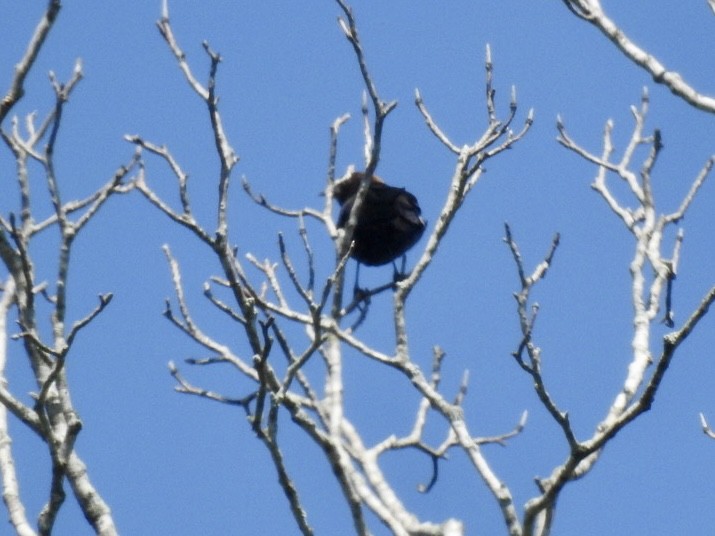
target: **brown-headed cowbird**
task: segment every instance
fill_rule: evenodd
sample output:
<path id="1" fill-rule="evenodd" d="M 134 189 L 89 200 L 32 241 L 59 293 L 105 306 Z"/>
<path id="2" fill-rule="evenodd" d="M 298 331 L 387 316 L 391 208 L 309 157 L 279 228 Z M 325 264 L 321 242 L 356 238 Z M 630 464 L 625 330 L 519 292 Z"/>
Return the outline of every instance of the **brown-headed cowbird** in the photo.
<path id="1" fill-rule="evenodd" d="M 354 247 L 351 255 L 360 263 L 372 266 L 385 265 L 403 255 L 421 238 L 426 226 L 416 197 L 405 189 L 387 185 L 378 177 L 373 175 L 365 198 L 360 210 L 353 235 Z M 354 172 L 347 178 L 334 184 L 333 195 L 341 207 L 336 227 L 341 228 L 346 226 L 361 182 L 365 176 L 363 172 Z"/>

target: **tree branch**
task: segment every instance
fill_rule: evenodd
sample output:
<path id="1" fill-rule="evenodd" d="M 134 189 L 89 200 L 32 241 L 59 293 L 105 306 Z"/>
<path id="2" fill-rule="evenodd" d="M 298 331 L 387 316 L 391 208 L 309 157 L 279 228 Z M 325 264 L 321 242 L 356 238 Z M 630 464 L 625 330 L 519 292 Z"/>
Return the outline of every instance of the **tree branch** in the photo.
<path id="1" fill-rule="evenodd" d="M 674 94 L 695 108 L 711 113 L 715 113 L 715 99 L 699 92 L 684 80 L 680 74 L 667 68 L 654 56 L 633 42 L 604 11 L 599 0 L 562 0 L 570 11 L 578 17 L 592 24 L 616 46 L 624 55 L 651 75 L 656 83 L 664 85 Z M 712 9 L 713 3 L 709 1 Z"/>

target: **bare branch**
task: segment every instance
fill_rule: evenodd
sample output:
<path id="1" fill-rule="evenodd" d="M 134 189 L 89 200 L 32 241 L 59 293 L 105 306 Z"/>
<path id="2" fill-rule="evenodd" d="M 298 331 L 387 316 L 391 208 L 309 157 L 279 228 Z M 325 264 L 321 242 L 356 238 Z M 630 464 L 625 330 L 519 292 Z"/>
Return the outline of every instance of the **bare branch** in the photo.
<path id="1" fill-rule="evenodd" d="M 184 215 L 189 217 L 192 213 L 187 188 L 189 176 L 181 167 L 166 146 L 158 146 L 145 140 L 137 135 L 125 135 L 124 139 L 160 157 L 165 161 L 178 181 L 179 191 L 179 195 Z"/>
<path id="2" fill-rule="evenodd" d="M 496 443 L 502 446 L 506 446 L 506 441 L 520 434 L 524 429 L 526 425 L 528 417 L 528 411 L 524 410 L 518 422 L 512 430 L 503 434 L 485 437 L 475 438 L 475 441 L 480 444 L 487 444 Z"/>
<path id="3" fill-rule="evenodd" d="M 522 369 L 532 376 L 534 383 L 534 388 L 541 402 L 560 427 L 572 451 L 578 450 L 579 446 L 570 424 L 568 414 L 560 410 L 546 388 L 541 371 L 541 350 L 533 342 L 533 331 L 539 305 L 533 305 L 531 316 L 527 310 L 531 291 L 534 285 L 544 278 L 551 264 L 556 250 L 559 244 L 559 234 L 554 235 L 550 249 L 544 259 L 534 270 L 531 276 L 526 276 L 521 255 L 511 232 L 509 225 L 505 224 L 506 235 L 504 239 L 512 252 L 519 275 L 521 286 L 520 291 L 514 294 L 517 304 L 517 309 L 522 335 L 522 339 L 517 350 L 512 354 Z M 529 363 L 525 362 L 523 354 L 526 349 L 529 359 Z"/>
<path id="4" fill-rule="evenodd" d="M 24 95 L 24 82 L 38 55 L 52 27 L 61 8 L 61 4 L 60 0 L 50 0 L 45 11 L 37 25 L 24 54 L 15 67 L 15 75 L 12 80 L 8 91 L 4 97 L 0 101 L 0 124 L 12 108 Z"/>
<path id="5" fill-rule="evenodd" d="M 533 109 L 528 112 L 523 128 L 515 135 L 510 127 L 517 111 L 516 95 L 513 90 L 508 116 L 503 122 L 496 118 L 492 77 L 491 50 L 487 45 L 486 61 L 486 105 L 489 122 L 481 137 L 469 145 L 465 145 L 457 151 L 458 157 L 451 181 L 448 196 L 440 212 L 440 216 L 427 242 L 426 248 L 409 276 L 397 284 L 395 298 L 398 310 L 402 306 L 398 304 L 406 299 L 415 285 L 429 265 L 442 239 L 467 195 L 476 184 L 484 172 L 482 165 L 489 159 L 510 148 L 526 134 L 533 123 Z M 434 135 L 453 153 L 457 146 L 445 136 L 418 99 L 417 105 Z M 402 331 L 398 322 L 398 334 Z"/>
<path id="6" fill-rule="evenodd" d="M 715 163 L 715 156 L 711 156 L 706 162 L 704 166 L 692 184 L 690 189 L 677 211 L 665 216 L 665 223 L 677 223 L 684 217 L 685 213 L 694 199 L 697 193 L 707 177 L 708 177 Z"/>
<path id="7" fill-rule="evenodd" d="M 300 218 L 307 215 L 323 223 L 326 223 L 326 215 L 315 210 L 309 207 L 297 210 L 287 209 L 271 203 L 261 194 L 255 194 L 252 189 L 249 182 L 244 177 L 242 180 L 242 185 L 244 190 L 255 203 L 279 215 L 294 218 Z"/>
<path id="8" fill-rule="evenodd" d="M 210 284 L 208 282 L 204 284 L 204 294 L 211 302 L 214 305 L 221 311 L 227 314 L 231 318 L 237 322 L 241 324 L 245 324 L 246 320 L 226 303 L 221 300 L 215 296 L 211 290 Z"/>
<path id="9" fill-rule="evenodd" d="M 397 105 L 397 101 L 385 102 L 380 98 L 374 81 L 367 67 L 364 52 L 361 44 L 352 10 L 343 0 L 336 0 L 348 21 L 339 17 L 338 22 L 345 36 L 353 47 L 365 85 L 369 94 L 375 114 L 374 137 L 372 141 L 370 154 L 365 171 L 366 176 L 371 176 L 377 167 L 381 149 L 382 130 L 385 118 Z"/>
<path id="10" fill-rule="evenodd" d="M 169 247 L 165 245 L 163 249 L 169 263 L 175 293 L 183 320 L 183 322 L 174 317 L 167 299 L 167 308 L 164 315 L 176 326 L 198 343 L 220 356 L 225 360 L 233 365 L 242 373 L 249 378 L 255 380 L 259 380 L 256 371 L 242 360 L 231 352 L 230 348 L 215 341 L 202 332 L 196 325 L 193 320 L 186 302 L 178 263 L 173 256 Z"/>
<path id="11" fill-rule="evenodd" d="M 233 168 L 239 160 L 228 140 L 218 108 L 218 98 L 215 93 L 216 85 L 216 77 L 218 66 L 221 61 L 221 56 L 212 50 L 207 42 L 203 42 L 203 47 L 211 62 L 209 78 L 207 87 L 203 87 L 194 76 L 184 54 L 173 33 L 169 19 L 168 2 L 164 1 L 162 8 L 162 16 L 157 23 L 158 29 L 178 62 L 180 68 L 190 86 L 207 105 L 215 144 L 220 163 L 219 194 L 217 217 L 217 233 L 221 236 L 226 236 L 227 222 L 226 218 L 228 197 L 228 190 L 230 175 Z M 187 204 L 185 191 L 182 195 L 182 203 Z"/>
<path id="12" fill-rule="evenodd" d="M 66 495 L 63 488 L 64 472 L 62 467 L 56 459 L 52 459 L 52 476 L 50 490 L 50 499 L 47 504 L 43 507 L 38 517 L 39 536 L 51 536 L 55 521 L 60 509 L 64 502 Z"/>
<path id="13" fill-rule="evenodd" d="M 296 487 L 288 472 L 283 455 L 277 443 L 277 428 L 278 424 L 277 413 L 277 407 L 273 406 L 271 410 L 269 418 L 270 425 L 268 431 L 258 430 L 259 437 L 264 443 L 270 452 L 273 463 L 277 470 L 280 486 L 287 498 L 293 515 L 299 529 L 304 536 L 312 536 L 314 532 L 307 519 L 307 513 L 303 507 Z"/>
<path id="14" fill-rule="evenodd" d="M 697 307 L 679 330 L 666 336 L 664 340 L 667 348 L 672 347 L 673 352 L 689 335 L 707 313 L 710 307 L 715 301 L 715 286 L 713 286 L 705 295 Z"/>
<path id="15" fill-rule="evenodd" d="M 213 244 L 213 237 L 196 221 L 192 214 L 188 213 L 177 213 L 152 190 L 146 183 L 144 166 L 140 163 L 140 170 L 137 178 L 133 183 L 135 188 L 144 195 L 149 202 L 174 221 L 192 231 L 199 239 L 208 244 Z M 128 141 L 139 144 L 143 146 L 143 141 L 137 137 L 127 137 Z"/>
<path id="16" fill-rule="evenodd" d="M 330 128 L 330 144 L 328 164 L 327 175 L 327 184 L 330 185 L 335 181 L 335 165 L 337 154 L 337 145 L 340 128 L 350 119 L 350 114 L 347 113 L 335 119 Z M 324 212 L 329 213 L 331 207 L 332 193 L 332 188 L 326 188 L 326 203 Z"/>
<path id="17" fill-rule="evenodd" d="M 306 286 L 307 291 L 312 293 L 315 286 L 315 270 L 314 255 L 309 240 L 304 218 L 301 216 L 299 219 L 299 233 L 306 255 L 308 267 L 308 282 Z"/>
<path id="18" fill-rule="evenodd" d="M 196 387 L 192 385 L 182 377 L 173 361 L 170 361 L 168 365 L 171 374 L 179 385 L 175 387 L 176 391 L 181 393 L 190 394 L 218 402 L 230 405 L 237 405 L 243 407 L 247 407 L 255 398 L 255 392 L 241 399 L 230 398 L 211 391 Z"/>
<path id="19" fill-rule="evenodd" d="M 168 7 L 168 2 L 164 0 L 162 8 L 162 15 L 160 19 L 157 23 L 157 27 L 169 47 L 186 79 L 190 86 L 204 101 L 208 101 L 209 97 L 209 90 L 202 86 L 194 76 L 188 63 L 185 54 L 179 45 L 173 33 L 170 23 Z"/>
<path id="20" fill-rule="evenodd" d="M 67 337 L 67 345 L 71 347 L 74 338 L 81 329 L 85 327 L 101 313 L 112 300 L 113 294 L 111 293 L 107 293 L 99 296 L 99 300 L 100 302 L 98 306 L 84 318 L 74 323 Z"/>
<path id="21" fill-rule="evenodd" d="M 12 450 L 12 442 L 10 438 L 7 417 L 7 409 L 8 403 L 5 396 L 7 381 L 5 377 L 5 366 L 7 362 L 7 318 L 9 310 L 15 300 L 15 280 L 10 276 L 6 279 L 0 300 L 0 399 L 1 403 L 0 408 L 0 473 L 2 473 L 3 495 L 11 523 L 17 534 L 21 536 L 30 536 L 34 533 L 25 514 L 25 509 L 20 497 L 20 493 Z M 30 408 L 20 406 L 27 417 L 37 419 Z M 35 422 L 34 428 L 37 433 L 39 430 L 39 422 Z M 16 407 L 20 404 L 15 400 Z"/>
<path id="22" fill-rule="evenodd" d="M 715 439 L 715 433 L 710 427 L 703 413 L 702 412 L 698 415 L 700 416 L 701 426 L 703 431 L 706 435 L 712 439 Z M 711 4 L 711 5 L 715 4 L 715 0 L 713 0 L 713 4 Z M 713 9 L 714 9 L 715 12 L 715 6 Z"/>
<path id="23" fill-rule="evenodd" d="M 696 108 L 711 113 L 715 113 L 715 99 L 699 92 L 684 80 L 680 74 L 667 68 L 655 57 L 632 41 L 620 27 L 611 19 L 607 16 L 601 5 L 600 0 L 562 0 L 570 11 L 580 18 L 592 24 L 603 34 L 629 59 L 638 65 L 651 75 L 656 83 L 664 85 L 674 94 Z M 714 4 L 709 0 L 711 9 Z"/>
<path id="24" fill-rule="evenodd" d="M 139 163 L 139 155 L 136 153 L 128 163 L 119 167 L 112 178 L 103 186 L 87 197 L 80 200 L 72 200 L 65 203 L 62 207 L 62 212 L 67 215 L 70 215 L 89 206 L 88 210 L 74 223 L 74 227 L 79 231 L 94 215 L 109 197 L 114 193 L 125 193 L 133 188 L 133 183 L 125 184 L 121 184 L 125 178 Z M 35 224 L 29 230 L 30 236 L 41 232 L 54 225 L 58 222 L 58 217 L 56 213 Z"/>
<path id="25" fill-rule="evenodd" d="M 460 150 L 456 145 L 451 142 L 445 133 L 441 130 L 432 117 L 423 101 L 422 96 L 417 88 L 415 91 L 415 104 L 422 115 L 429 129 L 450 151 L 457 155 L 460 155 Z"/>

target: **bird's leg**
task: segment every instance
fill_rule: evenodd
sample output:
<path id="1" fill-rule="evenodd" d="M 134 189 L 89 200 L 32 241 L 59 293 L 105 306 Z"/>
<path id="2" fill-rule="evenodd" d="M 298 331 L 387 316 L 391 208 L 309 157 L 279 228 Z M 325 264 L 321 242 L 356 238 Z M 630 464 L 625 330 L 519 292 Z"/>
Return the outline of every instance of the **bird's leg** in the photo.
<path id="1" fill-rule="evenodd" d="M 356 272 L 354 286 L 353 290 L 354 294 L 354 296 L 358 296 L 359 294 L 363 293 L 362 289 L 360 289 L 359 284 L 359 276 L 360 262 L 356 263 Z"/>
<path id="2" fill-rule="evenodd" d="M 360 310 L 362 316 L 366 315 L 370 302 L 369 290 L 360 288 L 359 283 L 359 275 L 360 263 L 358 262 L 356 266 L 356 274 L 354 286 L 353 290 L 354 296 L 354 300 L 358 302 L 357 308 Z M 364 306 L 361 306 L 360 303 L 364 303 Z"/>
<path id="3" fill-rule="evenodd" d="M 401 269 L 398 271 L 397 266 L 394 260 L 392 261 L 393 267 L 393 282 L 396 283 L 405 279 L 408 275 L 406 271 L 406 255 L 403 253 L 401 261 Z"/>
<path id="4" fill-rule="evenodd" d="M 369 301 L 369 293 L 368 289 L 362 289 L 359 285 L 359 276 L 360 264 L 358 261 L 356 268 L 356 273 L 354 286 L 353 290 L 354 298 L 362 301 L 363 300 Z"/>

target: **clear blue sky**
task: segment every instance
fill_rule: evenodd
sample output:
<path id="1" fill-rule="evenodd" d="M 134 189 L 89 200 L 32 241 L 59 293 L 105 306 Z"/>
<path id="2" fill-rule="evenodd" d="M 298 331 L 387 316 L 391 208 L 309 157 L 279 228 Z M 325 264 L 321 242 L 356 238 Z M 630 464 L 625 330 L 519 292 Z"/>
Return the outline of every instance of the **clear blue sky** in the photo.
<path id="1" fill-rule="evenodd" d="M 662 212 L 674 210 L 713 149 L 715 118 L 680 102 L 622 56 L 596 30 L 577 20 L 560 1 L 484 0 L 355 2 L 353 6 L 371 70 L 383 99 L 400 101 L 386 125 L 379 175 L 417 194 L 425 216 L 433 224 L 446 195 L 455 160 L 427 130 L 412 101 L 418 87 L 434 117 L 457 144 L 473 142 L 485 128 L 483 59 L 486 42 L 492 44 L 498 111 L 505 116 L 511 85 L 518 87 L 518 124 L 533 106 L 536 123 L 523 141 L 494 160 L 464 206 L 409 305 L 411 358 L 429 370 L 433 344 L 447 351 L 443 388 L 453 393 L 465 368 L 472 374 L 465 410 L 474 433 L 490 436 L 510 430 L 526 408 L 530 415 L 526 430 L 506 447 L 485 446 L 485 455 L 521 505 L 536 493 L 533 477 L 547 475 L 566 455 L 566 443 L 536 398 L 529 380 L 509 355 L 520 342 L 513 294 L 519 281 L 503 237 L 503 221 L 509 221 L 529 268 L 540 260 L 556 230 L 563 236 L 552 271 L 534 293 L 542 308 L 536 334 L 548 387 L 582 439 L 590 436 L 622 384 L 631 355 L 630 259 L 634 240 L 589 186 L 596 170 L 556 143 L 555 117 L 560 113 L 574 139 L 599 153 L 603 124 L 613 117 L 618 151 L 633 128 L 629 105 L 637 105 L 644 85 L 651 93 L 650 128 L 661 127 L 665 147 L 654 173 L 654 189 Z M 191 305 L 205 330 L 243 354 L 240 331 L 205 306 L 200 285 L 220 268 L 205 247 L 134 194 L 112 200 L 79 239 L 72 262 L 70 318 L 78 319 L 95 306 L 97 293 L 114 292 L 112 306 L 79 338 L 67 364 L 73 398 L 85 426 L 76 444 L 98 489 L 109 504 L 120 532 L 127 535 L 297 534 L 269 458 L 238 410 L 174 393 L 166 362 L 207 355 L 160 316 L 172 288 L 160 245 L 168 243 L 181 264 Z M 361 82 L 352 50 L 335 22 L 340 10 L 334 2 L 226 1 L 172 1 L 172 25 L 200 81 L 209 73 L 202 40 L 224 55 L 217 83 L 226 130 L 241 160 L 234 172 L 230 236 L 243 253 L 278 260 L 277 231 L 286 233 L 292 251 L 300 251 L 294 222 L 271 216 L 250 202 L 239 187 L 242 175 L 274 203 L 293 208 L 320 206 L 326 171 L 329 126 L 341 113 L 353 114 L 340 139 L 338 170 L 362 165 Z M 57 150 L 59 180 L 65 199 L 86 195 L 106 181 L 133 153 L 123 135 L 136 134 L 169 147 L 190 175 L 195 213 L 211 229 L 218 168 L 205 109 L 188 87 L 157 30 L 160 1 L 67 1 L 13 113 L 46 112 L 53 103 L 46 72 L 67 80 L 77 57 L 82 58 L 85 77 L 66 109 Z M 651 411 L 618 435 L 591 474 L 561 494 L 554 535 L 711 534 L 714 524 L 715 443 L 701 434 L 697 414 L 703 410 L 715 424 L 715 317 L 709 317 L 680 349 Z M 707 94 L 713 90 L 713 16 L 704 0 L 673 7 L 672 1 L 605 1 L 605 7 L 633 38 Z M 504 534 L 500 510 L 462 454 L 454 450 L 431 494 L 419 495 L 414 490 L 430 478 L 431 460 L 410 451 L 388 456 L 385 469 L 408 504 L 424 519 L 464 518 L 468 535 Z M 346 351 L 347 410 L 369 443 L 408 431 L 418 399 L 403 377 Z M 676 325 L 680 325 L 715 280 L 715 185 L 707 182 L 684 221 L 685 240 L 674 298 Z M 317 534 L 352 534 L 350 518 L 330 471 L 316 447 L 283 421 L 284 449 Z M 44 446 L 13 420 L 11 426 L 23 500 L 33 520 L 47 497 L 49 464 Z M 5 89 L 45 2 L 2 2 L 0 86 Z M 390 297 L 378 296 L 360 333 L 370 344 L 391 352 Z M 181 367 L 194 383 L 235 396 L 246 395 L 246 384 L 226 371 Z M 16 342 L 9 366 L 10 389 L 26 400 L 34 387 Z M 0 210 L 15 210 L 14 164 L 4 148 L 0 159 Z M 57 521 L 58 536 L 91 534 L 70 496 Z M 174 201 L 174 181 L 159 161 L 148 159 L 148 180 Z M 334 260 L 326 234 L 310 227 L 323 278 Z M 40 274 L 51 277 L 55 238 L 47 236 L 34 250 Z M 391 267 L 362 270 L 364 284 L 378 284 L 391 277 Z M 49 212 L 39 174 L 34 178 L 38 214 Z M 436 443 L 443 438 L 444 425 L 434 420 L 428 431 Z M 666 328 L 657 326 L 652 339 L 655 353 Z M 371 518 L 375 535 L 388 533 Z"/>

